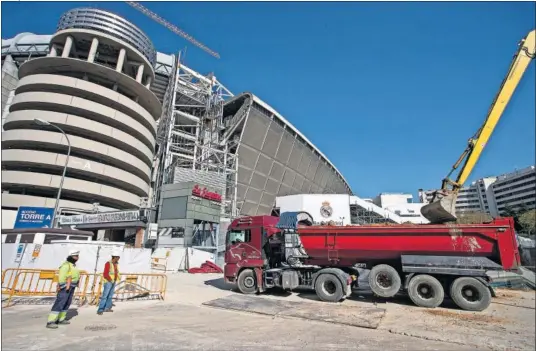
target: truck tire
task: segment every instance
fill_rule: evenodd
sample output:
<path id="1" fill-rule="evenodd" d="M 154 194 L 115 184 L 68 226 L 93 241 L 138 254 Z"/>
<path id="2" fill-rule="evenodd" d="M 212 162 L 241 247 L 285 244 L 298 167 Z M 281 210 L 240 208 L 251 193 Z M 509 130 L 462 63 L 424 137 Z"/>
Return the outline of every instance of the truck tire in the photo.
<path id="1" fill-rule="evenodd" d="M 473 311 L 484 311 L 491 303 L 491 294 L 489 289 L 483 283 L 476 279 L 471 277 L 460 277 L 453 281 L 450 287 L 450 296 L 457 306 L 464 310 Z"/>
<path id="2" fill-rule="evenodd" d="M 345 292 L 339 278 L 332 274 L 321 274 L 316 280 L 315 287 L 315 291 L 320 300 L 327 302 L 338 302 L 344 298 Z"/>
<path id="3" fill-rule="evenodd" d="M 380 297 L 386 298 L 395 296 L 399 291 L 401 287 L 401 279 L 397 271 L 392 267 L 388 265 L 384 264 L 379 264 L 381 265 L 374 266 L 371 270 L 368 277 L 369 283 L 371 289 L 374 294 Z"/>
<path id="4" fill-rule="evenodd" d="M 240 292 L 244 294 L 252 294 L 256 293 L 257 289 L 257 287 L 256 278 L 253 270 L 249 269 L 244 269 L 239 275 L 237 281 L 237 285 Z"/>
<path id="5" fill-rule="evenodd" d="M 408 287 L 408 294 L 413 303 L 419 307 L 432 308 L 440 306 L 444 300 L 444 290 L 442 285 L 435 277 L 425 274 L 421 274 L 413 277 L 410 281 Z"/>

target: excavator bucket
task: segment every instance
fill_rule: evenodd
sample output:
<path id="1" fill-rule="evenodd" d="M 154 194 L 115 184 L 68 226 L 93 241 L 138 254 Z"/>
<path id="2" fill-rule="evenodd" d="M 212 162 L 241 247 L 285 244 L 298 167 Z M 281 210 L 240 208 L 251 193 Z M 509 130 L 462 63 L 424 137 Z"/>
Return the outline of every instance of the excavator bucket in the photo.
<path id="1" fill-rule="evenodd" d="M 457 197 L 457 194 L 449 194 L 426 205 L 421 208 L 421 214 L 433 224 L 436 224 L 448 222 L 452 222 L 457 220 L 455 213 L 455 205 Z"/>

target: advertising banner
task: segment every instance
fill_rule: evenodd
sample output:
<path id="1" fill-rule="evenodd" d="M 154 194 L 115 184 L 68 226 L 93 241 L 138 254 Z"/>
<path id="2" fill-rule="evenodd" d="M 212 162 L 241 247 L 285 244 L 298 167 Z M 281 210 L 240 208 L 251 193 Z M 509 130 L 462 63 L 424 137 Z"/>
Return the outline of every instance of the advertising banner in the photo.
<path id="1" fill-rule="evenodd" d="M 91 224 L 106 223 L 127 222 L 140 221 L 140 210 L 133 210 L 131 211 L 106 212 L 100 213 L 88 214 L 69 216 L 61 216 L 59 219 L 59 223 L 63 225 L 72 225 Z"/>

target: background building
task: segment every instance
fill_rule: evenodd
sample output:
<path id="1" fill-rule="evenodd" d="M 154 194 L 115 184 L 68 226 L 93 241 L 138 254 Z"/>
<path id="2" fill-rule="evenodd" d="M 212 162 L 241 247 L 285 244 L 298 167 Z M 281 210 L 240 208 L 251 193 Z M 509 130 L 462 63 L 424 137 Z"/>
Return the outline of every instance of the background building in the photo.
<path id="1" fill-rule="evenodd" d="M 277 197 L 275 207 L 273 213 L 278 213 L 292 211 L 306 211 L 311 215 L 317 224 L 328 223 L 332 223 L 336 225 L 363 225 L 377 223 L 404 223 L 410 221 L 407 217 L 403 217 L 389 210 L 356 196 L 344 194 L 297 194 Z"/>
<path id="2" fill-rule="evenodd" d="M 106 11 L 84 8 L 68 11 L 59 21 L 58 32 L 52 35 L 19 34 L 10 39 L 2 40 L 2 146 L 4 170 L 2 180 L 2 213 L 7 223 L 11 223 L 18 207 L 23 205 L 53 207 L 67 148 L 66 142 L 56 130 L 35 125 L 32 120 L 37 117 L 53 122 L 65 130 L 71 140 L 72 152 L 60 205 L 64 214 L 133 209 L 147 205 L 154 208 L 162 208 L 161 190 L 166 186 L 178 184 L 207 187 L 221 196 L 220 221 L 225 224 L 232 217 L 242 215 L 271 214 L 277 196 L 308 193 L 329 193 L 352 194 L 350 187 L 332 162 L 280 114 L 252 93 L 245 93 L 235 96 L 213 74 L 203 75 L 184 65 L 181 60 L 181 54 L 171 55 L 156 52 L 149 38 L 134 25 L 122 18 Z M 168 233 L 172 227 L 160 227 Z M 166 191 L 166 199 L 174 193 Z M 219 238 L 225 233 L 220 229 Z"/>
<path id="3" fill-rule="evenodd" d="M 381 193 L 373 199 L 373 203 L 382 208 L 402 218 L 404 222 L 409 222 L 417 224 L 423 224 L 430 222 L 422 216 L 421 209 L 425 204 L 421 202 L 413 203 L 413 194 L 395 193 Z"/>
<path id="4" fill-rule="evenodd" d="M 156 122 L 161 113 L 161 103 L 149 88 L 155 77 L 154 68 L 156 53 L 148 37 L 130 23 L 110 13 L 93 9 L 75 9 L 63 15 L 58 24 L 58 31 L 51 36 L 20 35 L 1 44 L 6 47 L 4 64 L 22 63 L 18 68 L 18 81 L 3 122 L 2 145 L 2 208 L 15 210 L 20 206 L 54 207 L 55 200 L 68 150 L 68 140 L 56 127 L 38 125 L 34 119 L 41 119 L 60 127 L 70 139 L 71 152 L 59 206 L 63 213 L 77 213 L 93 210 L 93 203 L 99 203 L 101 211 L 139 208 L 143 198 L 149 197 L 152 166 L 155 148 Z M 20 57 L 13 58 L 21 42 L 25 45 L 34 42 L 36 50 L 41 50 L 45 38 L 50 39 L 48 54 L 26 61 Z M 9 82 L 13 80 L 13 75 L 3 76 Z"/>
<path id="5" fill-rule="evenodd" d="M 515 210 L 513 211 L 536 209 L 536 173 L 534 165 L 522 169 L 495 177 L 488 177 L 479 179 L 473 182 L 468 186 L 461 189 L 456 204 L 456 210 L 458 213 L 469 212 L 485 212 L 490 214 L 495 217 L 504 214 L 506 210 Z M 419 196 L 422 202 L 428 203 L 432 199 L 433 190 L 424 191 L 419 189 Z"/>
<path id="6" fill-rule="evenodd" d="M 536 173 L 534 165 L 526 168 L 509 173 L 497 177 L 496 181 L 491 186 L 494 197 L 493 200 L 499 214 L 501 214 L 509 208 L 514 210 L 527 209 L 536 209 Z"/>
<path id="7" fill-rule="evenodd" d="M 269 214 L 273 208 L 277 196 L 281 196 L 297 194 L 352 194 L 349 185 L 334 165 L 302 134 L 274 109 L 251 93 L 246 93 L 238 96 L 224 105 L 224 123 L 230 125 L 224 133 L 224 138 L 232 140 L 240 140 L 237 149 L 238 157 L 237 180 L 237 205 L 241 214 L 246 215 Z"/>

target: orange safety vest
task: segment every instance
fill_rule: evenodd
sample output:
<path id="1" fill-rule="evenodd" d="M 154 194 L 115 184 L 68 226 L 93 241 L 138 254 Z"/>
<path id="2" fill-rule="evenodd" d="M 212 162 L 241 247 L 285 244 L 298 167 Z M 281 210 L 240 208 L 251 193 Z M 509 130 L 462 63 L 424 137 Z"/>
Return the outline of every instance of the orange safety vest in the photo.
<path id="1" fill-rule="evenodd" d="M 117 274 L 117 281 L 120 281 L 121 277 L 119 271 L 119 266 L 117 263 L 117 272 L 115 271 L 115 267 L 113 262 L 111 261 L 109 261 L 110 266 L 109 273 L 111 280 L 111 282 L 114 282 L 116 280 L 115 277 Z"/>

